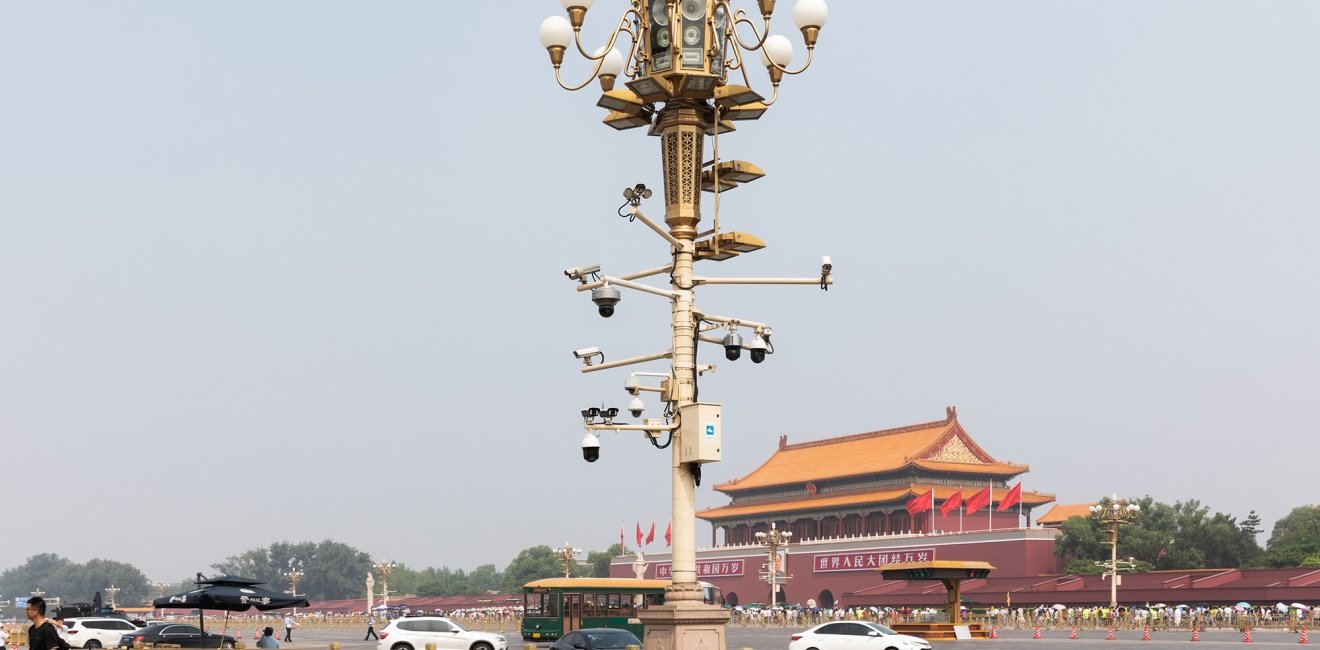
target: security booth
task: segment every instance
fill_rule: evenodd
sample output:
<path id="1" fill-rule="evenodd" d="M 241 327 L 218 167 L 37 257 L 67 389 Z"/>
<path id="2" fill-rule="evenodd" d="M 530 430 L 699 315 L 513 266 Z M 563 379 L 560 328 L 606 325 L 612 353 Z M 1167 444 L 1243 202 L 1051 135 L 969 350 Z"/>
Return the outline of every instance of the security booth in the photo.
<path id="1" fill-rule="evenodd" d="M 890 564 L 880 570 L 884 580 L 937 580 L 943 583 L 947 590 L 946 611 L 952 624 L 960 624 L 961 590 L 962 580 L 987 578 L 989 574 L 995 567 L 984 561 L 925 561 Z"/>

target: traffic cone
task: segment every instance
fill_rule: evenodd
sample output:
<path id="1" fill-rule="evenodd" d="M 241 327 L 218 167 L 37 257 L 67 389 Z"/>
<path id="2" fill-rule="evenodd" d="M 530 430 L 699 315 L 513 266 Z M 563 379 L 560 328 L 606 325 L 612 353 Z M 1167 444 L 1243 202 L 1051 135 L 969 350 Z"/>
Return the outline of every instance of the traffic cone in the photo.
<path id="1" fill-rule="evenodd" d="M 1115 640 L 1112 624 L 1107 629 L 1106 640 L 1111 640 L 1109 641 Z"/>
<path id="2" fill-rule="evenodd" d="M 1251 630 L 1249 626 L 1244 629 L 1244 636 L 1241 642 L 1248 643 L 1252 643 Z"/>
<path id="3" fill-rule="evenodd" d="M 1193 627 L 1192 634 L 1190 641 L 1195 642 L 1200 642 L 1199 636 L 1199 632 L 1198 627 L 1194 625 Z"/>
<path id="4" fill-rule="evenodd" d="M 997 630 L 997 626 L 992 626 L 990 630 L 989 639 L 997 639 L 999 638 Z"/>
<path id="5" fill-rule="evenodd" d="M 260 631 L 256 629 L 254 629 L 254 631 L 253 640 L 256 641 L 260 639 Z"/>
<path id="6" fill-rule="evenodd" d="M 1147 626 L 1143 626 L 1143 632 L 1142 641 L 1151 641 L 1150 635 L 1150 631 Z"/>
<path id="7" fill-rule="evenodd" d="M 1309 640 L 1307 630 L 1305 626 L 1301 626 L 1300 633 L 1299 644 L 1309 644 Z"/>
<path id="8" fill-rule="evenodd" d="M 1033 628 L 1034 630 L 1033 639 L 1038 640 L 1042 638 L 1041 636 L 1039 624 Z"/>
<path id="9" fill-rule="evenodd" d="M 1071 628 L 1069 639 L 1074 640 L 1078 639 L 1077 626 L 1073 625 Z"/>

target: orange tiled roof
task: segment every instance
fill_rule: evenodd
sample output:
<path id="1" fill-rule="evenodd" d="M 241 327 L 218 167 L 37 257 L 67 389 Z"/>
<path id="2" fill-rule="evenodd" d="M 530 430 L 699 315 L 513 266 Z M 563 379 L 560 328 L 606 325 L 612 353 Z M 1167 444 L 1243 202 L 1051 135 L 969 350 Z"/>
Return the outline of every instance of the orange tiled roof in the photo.
<path id="1" fill-rule="evenodd" d="M 829 495 L 819 495 L 790 500 L 724 506 L 706 509 L 697 513 L 697 517 L 706 520 L 717 520 L 729 518 L 816 510 L 825 508 L 855 506 L 907 500 L 918 494 L 923 494 L 932 487 L 917 485 L 897 487 L 881 490 Z M 954 486 L 934 486 L 937 507 L 961 488 L 964 501 L 981 488 L 962 488 Z M 1032 491 L 1023 491 L 1022 504 L 1033 507 L 1054 501 L 1054 495 Z M 998 504 L 1003 493 L 997 492 L 994 504 Z"/>
<path id="2" fill-rule="evenodd" d="M 955 408 L 949 407 L 945 420 L 810 442 L 787 444 L 787 436 L 781 437 L 779 449 L 759 467 L 744 477 L 715 485 L 714 490 L 730 493 L 765 487 L 890 472 L 911 466 L 940 471 L 986 476 L 1010 477 L 1029 471 L 1027 466 L 997 461 L 977 445 L 958 423 Z"/>
<path id="3" fill-rule="evenodd" d="M 1056 504 L 1053 508 L 1036 519 L 1036 523 L 1042 525 L 1057 524 L 1061 524 L 1068 519 L 1075 516 L 1089 517 L 1090 513 L 1089 509 L 1094 503 L 1085 503 L 1081 504 Z"/>

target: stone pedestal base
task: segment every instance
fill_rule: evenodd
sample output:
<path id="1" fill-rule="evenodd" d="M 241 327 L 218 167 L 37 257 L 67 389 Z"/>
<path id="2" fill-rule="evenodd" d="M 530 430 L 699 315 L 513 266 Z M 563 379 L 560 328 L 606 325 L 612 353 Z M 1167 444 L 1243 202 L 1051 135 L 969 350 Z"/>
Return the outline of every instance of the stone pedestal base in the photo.
<path id="1" fill-rule="evenodd" d="M 707 605 L 700 601 L 678 600 L 640 610 L 638 615 L 645 627 L 644 650 L 726 650 L 725 628 L 731 616 L 729 611 L 718 606 Z"/>

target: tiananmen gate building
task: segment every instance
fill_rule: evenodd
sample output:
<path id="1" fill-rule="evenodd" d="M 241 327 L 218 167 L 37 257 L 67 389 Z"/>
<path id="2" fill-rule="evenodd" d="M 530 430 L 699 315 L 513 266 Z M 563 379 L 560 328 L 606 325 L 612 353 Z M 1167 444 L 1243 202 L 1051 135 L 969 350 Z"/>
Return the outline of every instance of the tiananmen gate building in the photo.
<path id="1" fill-rule="evenodd" d="M 712 487 L 730 498 L 729 504 L 700 511 L 696 516 L 712 524 L 710 547 L 697 549 L 698 579 L 720 586 L 729 605 L 771 602 L 770 587 L 763 573 L 772 562 L 787 578 L 776 597 L 776 602 L 806 605 L 942 605 L 945 589 L 937 582 L 882 579 L 880 569 L 889 564 L 943 560 L 985 561 L 995 566 L 990 577 L 963 581 L 964 598 L 983 605 L 1097 604 L 1109 601 L 1109 584 L 1098 576 L 1059 575 L 1065 562 L 1053 553 L 1059 525 L 1070 516 L 1087 514 L 1088 504 L 1055 506 L 1032 523 L 1034 510 L 1054 502 L 1054 494 L 1022 489 L 1020 478 L 1030 467 L 994 458 L 961 426 L 955 407 L 949 407 L 943 420 L 795 444 L 783 435 L 771 456 L 749 474 Z M 1243 570 L 1168 571 L 1123 575 L 1120 602 L 1198 597 L 1207 602 L 1247 600 L 1280 600 L 1320 600 L 1320 569 Z M 756 536 L 773 528 L 792 532 L 791 542 L 774 562 Z M 669 578 L 669 554 L 646 554 L 645 578 Z M 633 577 L 633 555 L 613 559 L 611 576 Z M 1188 589 L 1175 597 L 1163 593 L 1169 589 Z"/>

